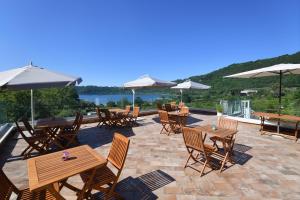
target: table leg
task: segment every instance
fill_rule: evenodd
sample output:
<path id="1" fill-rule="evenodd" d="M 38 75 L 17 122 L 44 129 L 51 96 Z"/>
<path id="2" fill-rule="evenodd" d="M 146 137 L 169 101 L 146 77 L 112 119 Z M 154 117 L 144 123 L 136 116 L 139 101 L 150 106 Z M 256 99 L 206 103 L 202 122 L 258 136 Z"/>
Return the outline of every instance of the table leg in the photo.
<path id="1" fill-rule="evenodd" d="M 295 133 L 295 142 L 297 142 L 298 138 L 298 130 L 299 120 L 296 124 Z"/>
<path id="2" fill-rule="evenodd" d="M 65 198 L 60 195 L 59 192 L 59 185 L 56 181 L 56 183 L 50 184 L 46 189 L 54 196 L 56 200 L 65 200 Z"/>
<path id="3" fill-rule="evenodd" d="M 77 200 L 80 200 L 85 198 L 86 192 L 88 190 L 90 190 L 92 182 L 93 182 L 94 177 L 96 173 L 97 168 L 96 168 L 92 170 L 92 173 L 89 179 L 84 185 L 81 191 L 78 195 Z"/>

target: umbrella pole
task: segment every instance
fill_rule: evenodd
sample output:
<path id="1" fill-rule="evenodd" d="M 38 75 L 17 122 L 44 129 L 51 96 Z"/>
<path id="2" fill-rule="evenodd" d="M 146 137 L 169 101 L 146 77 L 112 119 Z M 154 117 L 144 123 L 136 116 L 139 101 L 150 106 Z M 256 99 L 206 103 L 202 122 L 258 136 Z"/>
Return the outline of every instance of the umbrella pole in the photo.
<path id="1" fill-rule="evenodd" d="M 180 89 L 181 97 L 181 104 L 182 102 L 182 94 L 183 96 L 182 92 L 183 93 L 182 89 Z"/>
<path id="2" fill-rule="evenodd" d="M 132 89 L 133 99 L 133 105 L 132 103 L 134 109 L 135 103 L 135 89 Z"/>
<path id="3" fill-rule="evenodd" d="M 280 71 L 280 78 L 279 93 L 279 114 L 281 114 L 281 104 L 282 90 L 282 71 Z"/>
<path id="4" fill-rule="evenodd" d="M 280 71 L 280 76 L 279 80 L 280 78 L 279 91 L 279 107 L 278 112 L 280 116 L 281 113 L 281 104 L 282 90 L 282 71 Z M 277 125 L 277 133 L 281 132 L 280 131 L 280 120 L 279 118 Z"/>
<path id="5" fill-rule="evenodd" d="M 34 129 L 34 109 L 33 94 L 33 89 L 31 89 L 31 114 L 32 126 Z"/>

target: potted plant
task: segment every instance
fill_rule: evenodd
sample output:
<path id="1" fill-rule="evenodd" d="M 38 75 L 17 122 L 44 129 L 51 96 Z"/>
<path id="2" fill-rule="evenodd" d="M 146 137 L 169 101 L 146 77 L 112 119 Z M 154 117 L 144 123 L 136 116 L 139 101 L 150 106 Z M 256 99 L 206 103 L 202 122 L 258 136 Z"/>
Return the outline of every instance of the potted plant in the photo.
<path id="1" fill-rule="evenodd" d="M 221 104 L 217 104 L 216 106 L 217 116 L 219 117 L 223 115 L 223 108 Z"/>

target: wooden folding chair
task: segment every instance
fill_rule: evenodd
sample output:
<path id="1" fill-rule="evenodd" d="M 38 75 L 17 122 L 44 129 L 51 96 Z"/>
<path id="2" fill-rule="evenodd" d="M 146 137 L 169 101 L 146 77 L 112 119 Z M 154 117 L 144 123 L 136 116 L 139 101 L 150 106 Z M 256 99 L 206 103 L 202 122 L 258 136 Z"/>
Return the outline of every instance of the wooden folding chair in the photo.
<path id="1" fill-rule="evenodd" d="M 162 124 L 162 128 L 160 132 L 160 134 L 164 133 L 165 130 L 167 132 L 165 133 L 169 136 L 172 132 L 173 130 L 173 133 L 177 123 L 175 120 L 170 119 L 167 111 L 165 111 L 159 110 L 158 113 L 159 113 L 160 123 Z"/>
<path id="2" fill-rule="evenodd" d="M 16 187 L 8 178 L 2 170 L 1 168 L 0 170 L 0 186 L 1 184 L 0 191 L 0 199 L 3 200 L 7 200 L 11 199 L 12 193 L 15 193 L 17 196 L 17 200 L 64 200 L 64 199 L 58 192 L 54 191 L 43 190 L 35 192 L 30 192 L 29 188 L 23 189 L 21 190 Z"/>
<path id="3" fill-rule="evenodd" d="M 44 133 L 46 132 L 42 129 L 35 129 L 37 128 L 33 129 L 33 128 L 30 124 L 27 118 L 23 117 L 21 120 L 29 134 L 33 136 L 40 135 L 46 134 Z"/>
<path id="4" fill-rule="evenodd" d="M 61 142 L 61 143 L 64 148 L 68 148 L 72 145 L 76 145 L 75 146 L 79 144 L 78 137 L 77 138 L 83 119 L 83 115 L 79 113 L 74 122 L 72 127 L 70 128 L 71 127 L 66 128 L 62 128 L 58 134 L 59 134 L 58 137 Z"/>
<path id="5" fill-rule="evenodd" d="M 116 175 L 107 165 L 101 168 L 97 169 L 94 178 L 91 183 L 89 193 L 93 189 L 101 191 L 105 193 L 105 198 L 109 198 L 113 196 L 120 196 L 114 192 L 117 183 L 122 171 L 127 155 L 130 142 L 130 140 L 126 137 L 121 134 L 115 132 L 112 144 L 107 160 L 117 171 Z M 93 172 L 89 171 L 87 172 L 83 173 L 82 172 L 81 177 L 84 183 L 88 182 Z M 108 187 L 104 188 L 105 185 L 108 185 Z"/>
<path id="6" fill-rule="evenodd" d="M 131 110 L 131 106 L 130 105 L 126 105 L 125 109 L 127 114 L 130 113 Z"/>
<path id="7" fill-rule="evenodd" d="M 165 111 L 169 112 L 173 111 L 171 104 L 165 104 Z"/>
<path id="8" fill-rule="evenodd" d="M 189 167 L 198 171 L 199 171 L 191 165 L 189 165 L 189 162 L 191 158 L 195 161 L 194 162 L 193 164 L 198 163 L 204 164 L 200 172 L 201 177 L 206 167 L 207 166 L 213 169 L 214 165 L 212 161 L 213 157 L 211 156 L 216 152 L 216 148 L 210 145 L 206 144 L 204 144 L 204 139 L 201 131 L 197 130 L 198 129 L 188 127 L 184 127 L 183 130 L 183 137 L 189 156 L 187 160 L 184 168 Z"/>
<path id="9" fill-rule="evenodd" d="M 184 102 L 180 102 L 178 106 L 179 110 L 180 109 L 185 106 Z"/>
<path id="10" fill-rule="evenodd" d="M 133 112 L 128 115 L 129 122 L 132 126 L 137 125 L 138 125 L 137 120 L 138 116 L 139 118 L 140 107 L 134 107 L 133 110 Z"/>
<path id="11" fill-rule="evenodd" d="M 170 103 L 172 110 L 177 110 L 178 108 L 178 106 L 177 106 L 175 101 L 171 102 Z"/>
<path id="12" fill-rule="evenodd" d="M 31 157 L 31 152 L 35 150 L 39 153 L 42 154 L 48 153 L 46 152 L 49 151 L 50 143 L 51 145 L 49 136 L 45 135 L 34 135 L 29 137 L 27 136 L 26 135 L 20 127 L 18 123 L 16 122 L 15 121 L 17 132 L 19 132 L 20 133 L 24 140 L 28 145 L 23 151 L 21 154 L 22 157 L 23 155 L 23 159 L 25 159 Z"/>
<path id="13" fill-rule="evenodd" d="M 104 125 L 108 125 L 106 119 L 105 120 L 105 115 L 102 111 L 101 113 L 101 109 L 98 107 L 96 107 L 96 111 L 98 118 L 99 122 L 97 126 L 98 127 L 100 128 Z"/>
<path id="14" fill-rule="evenodd" d="M 100 109 L 101 114 L 102 112 L 103 120 L 105 120 L 105 123 L 103 123 L 109 127 L 111 127 L 117 124 L 118 121 L 115 115 L 114 115 L 107 109 Z"/>
<path id="15" fill-rule="evenodd" d="M 180 108 L 180 112 L 188 115 L 189 113 L 189 108 L 185 106 L 184 106 Z"/>
<path id="16" fill-rule="evenodd" d="M 235 131 L 237 134 L 238 130 L 237 129 L 238 125 L 238 121 L 236 120 L 229 119 L 224 117 L 220 117 L 218 118 L 217 127 L 220 128 L 227 129 Z M 219 149 L 218 144 L 217 146 L 217 141 L 221 142 L 225 142 L 223 143 L 230 146 L 228 147 L 226 147 L 232 155 L 233 151 L 234 144 L 235 142 L 236 134 L 235 134 L 231 136 L 226 138 L 225 141 L 220 140 L 218 137 L 214 136 L 215 137 L 210 137 L 210 140 L 212 140 L 215 146 Z"/>

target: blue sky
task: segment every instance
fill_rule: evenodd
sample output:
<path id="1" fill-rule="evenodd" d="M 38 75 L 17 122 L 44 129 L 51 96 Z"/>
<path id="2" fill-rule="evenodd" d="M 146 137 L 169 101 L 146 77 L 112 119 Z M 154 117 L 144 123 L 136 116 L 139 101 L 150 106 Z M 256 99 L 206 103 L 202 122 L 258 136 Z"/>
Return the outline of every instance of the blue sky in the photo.
<path id="1" fill-rule="evenodd" d="M 117 0 L 102 1 L 98 0 L 76 0 L 34 0 L 19 1 L 11 0 L 4 1 L 0 0 L 0 71 L 26 65 L 32 60 L 34 64 L 44 66 L 50 69 L 82 77 L 84 81 L 83 85 L 94 85 L 119 86 L 144 74 L 148 74 L 161 79 L 170 80 L 203 74 L 225 66 L 229 64 L 293 53 L 300 51 L 300 0 L 229 0 L 225 1 L 217 0 Z"/>

